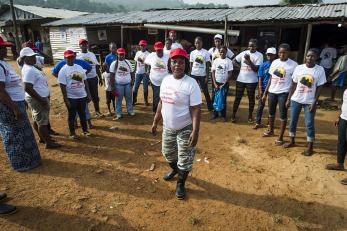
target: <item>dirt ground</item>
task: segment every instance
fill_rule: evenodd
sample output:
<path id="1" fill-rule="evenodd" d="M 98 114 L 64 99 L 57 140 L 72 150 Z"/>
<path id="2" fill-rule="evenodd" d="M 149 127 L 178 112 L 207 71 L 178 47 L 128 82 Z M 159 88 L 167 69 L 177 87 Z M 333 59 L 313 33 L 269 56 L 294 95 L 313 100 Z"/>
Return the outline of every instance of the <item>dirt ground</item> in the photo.
<path id="1" fill-rule="evenodd" d="M 237 231 L 270 230 L 319 230 L 324 231 L 347 230 L 347 188 L 338 181 L 347 176 L 346 172 L 329 172 L 324 169 L 325 164 L 336 162 L 336 149 L 337 131 L 332 124 L 340 112 L 318 110 L 316 118 L 317 138 L 314 155 L 310 158 L 300 155 L 306 144 L 305 128 L 301 117 L 297 141 L 298 147 L 288 150 L 274 145 L 275 138 L 261 138 L 263 129 L 255 131 L 246 121 L 247 115 L 247 98 L 243 99 L 236 124 L 219 120 L 211 122 L 204 103 L 198 150 L 195 160 L 194 168 L 186 182 L 188 197 L 185 201 L 179 201 L 174 198 L 175 182 L 166 182 L 161 179 L 168 168 L 160 151 L 160 136 L 154 137 L 149 133 L 152 121 L 151 107 L 143 106 L 142 93 L 139 94 L 139 104 L 135 108 L 136 116 L 132 118 L 127 117 L 117 122 L 108 117 L 92 120 L 96 128 L 91 131 L 94 136 L 74 141 L 68 139 L 67 114 L 56 80 L 49 74 L 49 83 L 52 93 L 52 110 L 51 121 L 53 128 L 61 134 L 55 139 L 64 146 L 60 150 L 48 151 L 40 144 L 40 149 L 43 160 L 42 166 L 25 173 L 17 173 L 10 168 L 6 155 L 1 147 L 0 164 L 1 168 L 0 181 L 0 191 L 6 192 L 10 197 L 8 202 L 17 206 L 19 210 L 16 214 L 0 218 L 0 230 L 65 230 L 77 231 L 82 230 L 233 230 Z M 100 87 L 102 112 L 106 113 L 104 90 Z M 228 112 L 230 112 L 234 96 L 228 97 Z M 329 92 L 326 88 L 322 98 L 326 97 Z M 155 166 L 154 171 L 148 171 L 154 162 Z M 46 73 L 50 73 L 50 69 L 45 68 Z"/>

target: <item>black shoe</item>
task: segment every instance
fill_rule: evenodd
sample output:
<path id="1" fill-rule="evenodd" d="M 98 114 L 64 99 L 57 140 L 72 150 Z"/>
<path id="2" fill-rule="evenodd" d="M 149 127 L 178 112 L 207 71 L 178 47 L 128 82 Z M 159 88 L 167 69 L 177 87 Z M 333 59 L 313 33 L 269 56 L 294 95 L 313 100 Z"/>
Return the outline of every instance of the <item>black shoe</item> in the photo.
<path id="1" fill-rule="evenodd" d="M 57 136 L 60 134 L 56 132 L 52 129 L 49 130 L 49 135 Z"/>
<path id="2" fill-rule="evenodd" d="M 0 193 L 0 202 L 6 199 L 7 198 L 7 194 L 5 193 Z"/>
<path id="3" fill-rule="evenodd" d="M 62 146 L 60 144 L 52 142 L 48 143 L 47 143 L 45 147 L 47 149 L 54 149 L 59 148 Z"/>
<path id="4" fill-rule="evenodd" d="M 11 205 L 5 204 L 0 204 L 0 215 L 9 215 L 15 213 L 17 211 L 16 207 Z"/>
<path id="5" fill-rule="evenodd" d="M 175 163 L 169 163 L 169 165 L 172 169 L 173 170 L 165 174 L 163 178 L 165 181 L 169 181 L 169 180 L 173 179 L 174 176 L 178 173 L 177 162 L 173 162 Z"/>
<path id="6" fill-rule="evenodd" d="M 189 171 L 183 171 L 179 170 L 178 174 L 178 178 L 176 188 L 176 198 L 180 200 L 182 200 L 184 199 L 186 195 L 185 186 L 185 182 L 189 173 Z"/>

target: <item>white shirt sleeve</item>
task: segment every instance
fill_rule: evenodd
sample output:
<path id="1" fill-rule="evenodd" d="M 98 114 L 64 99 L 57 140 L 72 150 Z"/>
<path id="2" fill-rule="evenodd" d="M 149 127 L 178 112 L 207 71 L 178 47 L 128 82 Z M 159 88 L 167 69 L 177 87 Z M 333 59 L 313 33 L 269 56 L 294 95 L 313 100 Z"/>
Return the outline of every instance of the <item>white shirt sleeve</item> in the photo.
<path id="1" fill-rule="evenodd" d="M 0 67 L 0 82 L 6 82 L 6 76 L 5 71 L 3 67 Z"/>
<path id="2" fill-rule="evenodd" d="M 260 53 L 258 53 L 259 55 L 257 58 L 256 62 L 253 64 L 257 65 L 261 65 L 263 62 L 263 55 Z"/>
<path id="3" fill-rule="evenodd" d="M 326 82 L 326 77 L 324 69 L 321 67 L 320 69 L 319 76 L 317 80 L 317 87 L 324 85 Z"/>
<path id="4" fill-rule="evenodd" d="M 244 57 L 244 52 L 242 52 L 238 54 L 235 58 L 235 60 L 239 63 L 241 63 L 242 59 L 243 55 Z"/>
<path id="5" fill-rule="evenodd" d="M 23 82 L 28 83 L 34 84 L 36 81 L 36 73 L 31 69 L 23 71 L 22 72 Z"/>
<path id="6" fill-rule="evenodd" d="M 190 60 L 190 62 L 194 62 L 194 58 L 193 57 L 195 52 L 193 51 L 192 51 L 189 58 Z"/>
<path id="7" fill-rule="evenodd" d="M 191 89 L 190 98 L 190 106 L 194 106 L 199 105 L 202 103 L 201 91 L 199 86 L 196 81 L 192 81 L 192 85 L 193 84 Z"/>
<path id="8" fill-rule="evenodd" d="M 214 71 L 216 70 L 216 62 L 217 64 L 216 59 L 212 64 L 211 70 Z"/>
<path id="9" fill-rule="evenodd" d="M 211 57 L 209 52 L 206 52 L 205 57 L 206 62 L 210 62 L 211 61 Z"/>
<path id="10" fill-rule="evenodd" d="M 134 59 L 134 61 L 138 62 L 136 61 L 138 61 L 139 53 L 140 52 L 136 52 Z"/>
<path id="11" fill-rule="evenodd" d="M 77 66 L 79 70 L 82 74 L 82 80 L 86 80 L 87 79 L 86 72 L 81 66 L 77 65 Z"/>
<path id="12" fill-rule="evenodd" d="M 228 47 L 227 52 L 227 57 L 231 59 L 234 55 L 234 54 Z"/>
<path id="13" fill-rule="evenodd" d="M 58 79 L 57 79 L 59 84 L 63 84 L 66 85 L 67 83 L 67 77 L 65 73 L 65 69 L 61 69 L 63 70 L 60 70 L 58 75 Z"/>
<path id="14" fill-rule="evenodd" d="M 233 65 L 231 60 L 229 58 L 228 60 L 228 72 L 233 70 Z"/>
<path id="15" fill-rule="evenodd" d="M 148 65 L 151 65 L 151 61 L 153 56 L 152 53 L 148 55 L 145 60 L 144 63 Z"/>
<path id="16" fill-rule="evenodd" d="M 299 74 L 300 70 L 299 71 L 300 67 L 301 66 L 297 66 L 294 70 L 292 77 L 292 79 L 294 83 L 298 83 L 299 79 L 299 76 L 300 72 Z"/>
<path id="17" fill-rule="evenodd" d="M 111 73 L 115 73 L 115 65 L 116 61 L 113 61 L 110 66 L 109 68 L 109 72 Z"/>

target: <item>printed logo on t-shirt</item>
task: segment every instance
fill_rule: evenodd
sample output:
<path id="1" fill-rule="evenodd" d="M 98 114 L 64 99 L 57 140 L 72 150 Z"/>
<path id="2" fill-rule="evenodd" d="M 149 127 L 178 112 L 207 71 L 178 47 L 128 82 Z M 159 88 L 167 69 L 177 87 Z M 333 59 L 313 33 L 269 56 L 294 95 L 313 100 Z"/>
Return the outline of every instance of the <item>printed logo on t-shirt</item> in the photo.
<path id="1" fill-rule="evenodd" d="M 71 79 L 76 81 L 81 82 L 83 81 L 83 77 L 82 77 L 81 73 L 77 72 L 73 72 L 70 76 Z"/>
<path id="2" fill-rule="evenodd" d="M 120 64 L 118 67 L 117 75 L 120 76 L 125 77 L 123 76 L 128 76 L 129 72 L 127 65 L 123 64 Z"/>
<path id="3" fill-rule="evenodd" d="M 198 55 L 195 59 L 195 62 L 200 63 L 198 64 L 203 64 L 205 61 L 204 57 L 202 55 Z"/>
<path id="4" fill-rule="evenodd" d="M 305 86 L 309 88 L 312 88 L 314 82 L 314 78 L 310 75 L 303 75 L 300 80 L 300 83 Z"/>
<path id="5" fill-rule="evenodd" d="M 285 69 L 281 67 L 278 67 L 276 68 L 272 71 L 273 75 L 274 75 L 280 78 L 284 78 L 286 74 L 286 73 Z"/>
<path id="6" fill-rule="evenodd" d="M 166 69 L 166 65 L 164 61 L 160 59 L 157 59 L 154 65 L 155 68 L 158 69 Z"/>
<path id="7" fill-rule="evenodd" d="M 142 54 L 140 55 L 139 56 L 137 59 L 138 62 L 143 63 L 144 61 L 144 55 Z"/>
<path id="8" fill-rule="evenodd" d="M 219 53 L 220 52 L 217 52 L 213 54 L 213 60 L 214 60 L 221 57 Z"/>
<path id="9" fill-rule="evenodd" d="M 90 64 L 93 64 L 93 62 L 89 57 L 85 57 L 85 58 L 82 59 Z"/>

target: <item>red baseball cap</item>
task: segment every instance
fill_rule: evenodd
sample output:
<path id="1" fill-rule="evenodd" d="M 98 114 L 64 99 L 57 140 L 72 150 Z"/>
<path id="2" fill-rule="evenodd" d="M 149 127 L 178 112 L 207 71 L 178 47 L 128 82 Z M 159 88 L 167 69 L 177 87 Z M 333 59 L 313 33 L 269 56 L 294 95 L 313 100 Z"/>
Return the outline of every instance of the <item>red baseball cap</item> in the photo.
<path id="1" fill-rule="evenodd" d="M 148 45 L 146 40 L 140 40 L 139 43 L 139 45 L 146 46 Z"/>
<path id="2" fill-rule="evenodd" d="M 117 50 L 117 54 L 125 54 L 126 52 L 124 48 L 118 48 Z"/>
<path id="3" fill-rule="evenodd" d="M 65 50 L 64 52 L 64 56 L 65 58 L 74 57 L 76 56 L 76 53 L 73 51 L 69 50 Z"/>
<path id="4" fill-rule="evenodd" d="M 170 30 L 169 33 L 176 33 L 178 31 L 174 30 Z"/>
<path id="5" fill-rule="evenodd" d="M 88 41 L 87 40 L 82 38 L 82 39 L 79 40 L 79 45 L 83 44 L 84 43 L 88 43 Z"/>
<path id="6" fill-rule="evenodd" d="M 181 56 L 187 59 L 188 59 L 188 55 L 186 51 L 184 49 L 180 48 L 176 48 L 176 49 L 171 50 L 169 57 L 172 58 L 177 56 Z"/>
<path id="7" fill-rule="evenodd" d="M 9 46 L 14 46 L 14 44 L 4 41 L 4 40 L 0 35 L 0 46 L 11 47 Z"/>
<path id="8" fill-rule="evenodd" d="M 154 49 L 157 50 L 163 50 L 164 48 L 164 46 L 162 42 L 156 42 L 154 45 Z"/>

